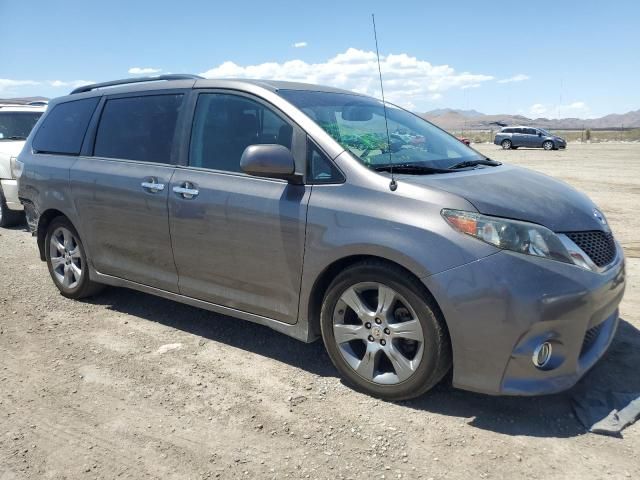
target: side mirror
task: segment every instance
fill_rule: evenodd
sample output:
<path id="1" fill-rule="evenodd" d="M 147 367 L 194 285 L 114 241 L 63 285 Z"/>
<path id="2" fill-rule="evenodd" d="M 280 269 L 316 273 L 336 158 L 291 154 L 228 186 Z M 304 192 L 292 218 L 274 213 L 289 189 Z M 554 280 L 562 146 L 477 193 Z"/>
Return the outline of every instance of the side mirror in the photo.
<path id="1" fill-rule="evenodd" d="M 302 175 L 295 173 L 295 162 L 292 154 L 290 150 L 282 145 L 274 144 L 259 144 L 248 146 L 244 151 L 241 157 L 240 164 L 242 171 L 250 175 L 254 176 L 270 178 L 284 179 L 292 183 L 302 183 Z"/>
<path id="2" fill-rule="evenodd" d="M 542 137 L 542 133 L 540 132 L 538 132 L 538 136 L 541 137 Z"/>

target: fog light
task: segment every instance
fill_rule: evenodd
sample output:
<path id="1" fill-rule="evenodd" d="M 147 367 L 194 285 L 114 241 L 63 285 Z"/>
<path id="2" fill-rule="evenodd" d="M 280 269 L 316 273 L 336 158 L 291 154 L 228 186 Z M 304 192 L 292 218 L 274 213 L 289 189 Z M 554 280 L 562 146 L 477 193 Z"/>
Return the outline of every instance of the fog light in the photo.
<path id="1" fill-rule="evenodd" d="M 539 368 L 544 368 L 549 362 L 551 358 L 552 354 L 552 345 L 548 342 L 544 342 L 537 347 L 534 351 L 532 358 L 534 365 Z"/>

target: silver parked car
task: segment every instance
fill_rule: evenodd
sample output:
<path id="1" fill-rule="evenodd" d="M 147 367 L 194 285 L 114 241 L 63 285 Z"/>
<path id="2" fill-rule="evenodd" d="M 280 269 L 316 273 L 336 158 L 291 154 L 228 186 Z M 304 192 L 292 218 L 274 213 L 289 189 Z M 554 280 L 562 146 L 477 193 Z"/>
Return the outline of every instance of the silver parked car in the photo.
<path id="1" fill-rule="evenodd" d="M 321 336 L 339 373 L 358 389 L 386 399 L 408 399 L 431 389 L 453 366 L 453 382 L 456 387 L 493 394 L 530 395 L 554 392 L 570 387 L 605 353 L 615 333 L 625 282 L 623 254 L 602 214 L 590 199 L 565 184 L 538 173 L 492 161 L 416 115 L 387 103 L 372 98 L 332 88 L 276 81 L 206 80 L 191 76 L 175 75 L 89 85 L 51 102 L 45 116 L 38 122 L 17 162 L 20 195 L 43 260 L 47 262 L 52 280 L 63 295 L 76 300 L 97 293 L 104 284 L 130 288 L 262 324 L 309 343 Z"/>
<path id="2" fill-rule="evenodd" d="M 538 148 L 542 148 L 546 150 L 562 149 L 566 148 L 566 140 L 550 133 L 544 129 L 521 126 L 511 126 L 502 128 L 496 135 L 494 139 L 494 144 L 501 145 L 503 149 L 516 149 L 519 147 Z"/>

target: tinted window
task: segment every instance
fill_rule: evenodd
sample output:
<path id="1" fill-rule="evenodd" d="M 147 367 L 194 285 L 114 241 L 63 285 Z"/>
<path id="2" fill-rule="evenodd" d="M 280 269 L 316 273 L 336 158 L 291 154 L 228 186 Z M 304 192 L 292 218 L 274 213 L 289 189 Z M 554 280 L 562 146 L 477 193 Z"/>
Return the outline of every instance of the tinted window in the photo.
<path id="1" fill-rule="evenodd" d="M 27 138 L 33 127 L 43 113 L 41 112 L 4 112 L 0 110 L 0 141 L 5 140 L 23 140 Z"/>
<path id="2" fill-rule="evenodd" d="M 171 163 L 171 153 L 179 110 L 182 104 L 183 94 L 167 94 L 111 99 L 106 102 L 100 120 L 96 136 L 94 151 L 95 156 L 162 163 Z"/>
<path id="3" fill-rule="evenodd" d="M 293 128 L 276 114 L 258 102 L 239 96 L 223 94 L 201 94 L 198 99 L 192 133 L 189 162 L 190 166 L 236 172 L 240 172 L 240 158 L 246 147 L 255 144 L 279 144 L 291 149 Z"/>
<path id="4" fill-rule="evenodd" d="M 537 131 L 536 130 L 531 128 L 527 128 L 525 133 L 531 135 L 537 135 Z"/>
<path id="5" fill-rule="evenodd" d="M 337 183 L 342 182 L 344 178 L 339 170 L 335 166 L 319 149 L 316 145 L 309 141 L 308 146 L 307 164 L 308 172 L 307 174 L 309 183 L 317 184 L 330 183 Z"/>
<path id="6" fill-rule="evenodd" d="M 86 99 L 57 104 L 47 115 L 36 133 L 32 146 L 37 151 L 45 153 L 54 153 L 74 155 L 79 155 L 89 121 L 98 102 L 99 96 Z"/>
<path id="7" fill-rule="evenodd" d="M 510 128 L 503 129 L 502 133 L 513 133 L 514 129 Z"/>

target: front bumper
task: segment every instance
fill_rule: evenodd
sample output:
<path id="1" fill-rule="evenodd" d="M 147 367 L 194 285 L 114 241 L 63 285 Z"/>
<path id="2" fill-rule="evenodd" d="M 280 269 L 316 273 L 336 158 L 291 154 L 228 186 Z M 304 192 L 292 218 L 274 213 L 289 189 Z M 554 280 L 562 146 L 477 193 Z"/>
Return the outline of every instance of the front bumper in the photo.
<path id="1" fill-rule="evenodd" d="M 514 395 L 536 395 L 553 393 L 570 388 L 603 356 L 615 334 L 618 322 L 618 306 L 625 290 L 625 272 L 622 248 L 617 244 L 618 257 L 606 271 L 598 273 L 555 261 L 503 251 L 468 264 L 422 279 L 438 302 L 446 320 L 452 343 L 454 372 L 453 381 L 455 387 L 491 394 Z M 553 345 L 553 357 L 547 369 L 538 369 L 531 360 L 535 348 L 546 340 Z"/>
<path id="2" fill-rule="evenodd" d="M 23 210 L 23 207 L 18 198 L 18 189 L 17 180 L 13 179 L 2 179 L 0 182 L 2 189 L 7 205 L 10 210 Z"/>

